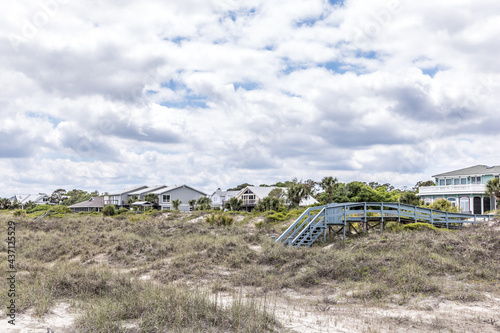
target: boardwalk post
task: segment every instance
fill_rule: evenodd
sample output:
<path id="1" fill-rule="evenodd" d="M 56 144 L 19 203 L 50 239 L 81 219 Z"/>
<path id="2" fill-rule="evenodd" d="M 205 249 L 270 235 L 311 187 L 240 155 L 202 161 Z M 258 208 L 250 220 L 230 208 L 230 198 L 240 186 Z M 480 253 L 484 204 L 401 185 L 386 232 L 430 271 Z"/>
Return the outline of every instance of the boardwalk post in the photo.
<path id="1" fill-rule="evenodd" d="M 414 210 L 414 215 L 415 223 L 417 223 L 417 208 L 415 205 Z"/>
<path id="2" fill-rule="evenodd" d="M 449 228 L 449 226 L 448 221 L 449 221 L 448 218 L 449 220 L 448 213 L 447 211 L 446 213 L 446 218 L 445 216 L 446 220 L 446 225 L 448 230 Z"/>
<path id="3" fill-rule="evenodd" d="M 347 205 L 345 205 L 344 208 L 344 219 L 343 224 L 344 222 L 343 231 L 343 240 L 345 240 L 346 229 L 345 227 L 347 223 L 347 218 L 346 213 Z"/>
<path id="4" fill-rule="evenodd" d="M 384 230 L 384 203 L 382 203 L 381 206 L 381 216 L 380 227 L 380 231 L 383 232 Z"/>
<path id="5" fill-rule="evenodd" d="M 401 204 L 402 203 L 398 202 L 398 223 L 402 222 L 401 221 Z"/>
<path id="6" fill-rule="evenodd" d="M 364 206 L 364 214 L 363 229 L 363 233 L 366 233 L 367 231 L 367 204 L 365 201 Z"/>
<path id="7" fill-rule="evenodd" d="M 288 246 L 292 246 L 293 237 L 288 237 L 287 242 Z"/>

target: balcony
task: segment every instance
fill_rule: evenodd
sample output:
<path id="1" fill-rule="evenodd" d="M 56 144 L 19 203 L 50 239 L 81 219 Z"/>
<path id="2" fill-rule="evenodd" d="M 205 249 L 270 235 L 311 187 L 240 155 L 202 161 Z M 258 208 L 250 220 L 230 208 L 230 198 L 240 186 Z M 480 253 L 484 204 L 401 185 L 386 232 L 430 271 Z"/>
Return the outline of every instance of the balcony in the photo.
<path id="1" fill-rule="evenodd" d="M 243 206 L 255 206 L 258 202 L 258 200 L 256 199 L 244 199 L 242 200 L 243 202 Z"/>
<path id="2" fill-rule="evenodd" d="M 428 186 L 419 188 L 419 194 L 417 194 L 421 196 L 426 195 L 438 195 L 461 194 L 484 194 L 486 190 L 486 185 L 482 184 L 470 184 L 466 185 L 458 185 L 436 186 Z"/>

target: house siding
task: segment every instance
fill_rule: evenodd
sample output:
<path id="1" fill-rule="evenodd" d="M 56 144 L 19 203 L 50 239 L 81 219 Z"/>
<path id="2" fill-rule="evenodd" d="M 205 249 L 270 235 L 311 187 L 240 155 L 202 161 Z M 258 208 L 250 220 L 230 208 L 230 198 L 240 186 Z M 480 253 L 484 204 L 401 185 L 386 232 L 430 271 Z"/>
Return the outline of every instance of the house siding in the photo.
<path id="1" fill-rule="evenodd" d="M 162 210 L 169 209 L 173 209 L 172 200 L 181 200 L 181 204 L 178 209 L 185 212 L 190 210 L 189 201 L 194 199 L 197 200 L 201 197 L 204 197 L 205 195 L 197 191 L 187 187 L 181 187 L 168 191 L 166 191 L 158 195 L 160 197 L 158 202 Z M 163 195 L 170 195 L 170 202 L 163 202 Z"/>

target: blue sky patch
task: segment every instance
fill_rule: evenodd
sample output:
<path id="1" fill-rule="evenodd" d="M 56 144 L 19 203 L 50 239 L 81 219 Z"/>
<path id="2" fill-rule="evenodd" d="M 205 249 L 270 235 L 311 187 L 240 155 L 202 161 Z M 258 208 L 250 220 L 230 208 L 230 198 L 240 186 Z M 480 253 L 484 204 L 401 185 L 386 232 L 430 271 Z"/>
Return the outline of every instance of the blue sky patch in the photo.
<path id="1" fill-rule="evenodd" d="M 423 74 L 430 76 L 432 78 L 434 78 L 435 74 L 442 69 L 441 68 L 440 66 L 434 66 L 436 67 L 427 68 L 423 68 L 420 70 L 424 73 Z"/>
<path id="2" fill-rule="evenodd" d="M 186 109 L 193 108 L 200 108 L 204 109 L 208 108 L 207 102 L 207 98 L 206 97 L 194 96 L 187 96 L 181 101 L 165 101 L 160 103 L 162 106 L 170 108 Z"/>
<path id="3" fill-rule="evenodd" d="M 58 127 L 56 126 L 64 120 L 62 119 L 56 118 L 49 115 L 44 114 L 36 112 L 26 112 L 26 115 L 31 118 L 35 118 L 47 120 L 48 121 L 56 127 Z"/>
<path id="4" fill-rule="evenodd" d="M 248 91 L 255 90 L 260 88 L 260 86 L 258 83 L 254 82 L 240 82 L 238 83 L 233 83 L 234 89 L 235 91 L 241 88 Z"/>

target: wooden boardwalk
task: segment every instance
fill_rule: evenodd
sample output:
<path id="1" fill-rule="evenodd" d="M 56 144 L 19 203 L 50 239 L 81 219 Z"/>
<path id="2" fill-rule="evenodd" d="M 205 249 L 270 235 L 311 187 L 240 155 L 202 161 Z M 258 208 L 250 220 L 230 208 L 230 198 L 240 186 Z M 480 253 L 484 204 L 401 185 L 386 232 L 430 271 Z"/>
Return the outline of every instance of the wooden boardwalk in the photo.
<path id="1" fill-rule="evenodd" d="M 444 212 L 422 207 L 398 203 L 376 202 L 364 202 L 360 203 L 342 203 L 308 208 L 276 241 L 282 244 L 292 246 L 311 246 L 321 235 L 325 241 L 327 233 L 339 236 L 343 238 L 354 233 L 361 233 L 376 228 L 383 231 L 387 222 L 410 223 L 420 222 L 450 229 L 462 228 L 464 224 L 482 223 L 490 220 L 490 215 L 479 215 Z"/>

